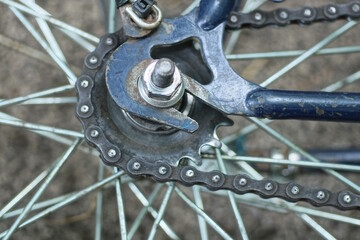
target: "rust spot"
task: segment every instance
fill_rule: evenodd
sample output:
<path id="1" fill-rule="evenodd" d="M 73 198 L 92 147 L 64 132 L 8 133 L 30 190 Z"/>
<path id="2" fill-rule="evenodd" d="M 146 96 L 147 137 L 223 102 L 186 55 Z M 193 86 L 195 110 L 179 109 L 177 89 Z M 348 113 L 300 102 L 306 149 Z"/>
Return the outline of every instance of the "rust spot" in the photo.
<path id="1" fill-rule="evenodd" d="M 325 113 L 324 110 L 323 110 L 318 107 L 316 107 L 316 114 L 319 116 L 321 116 Z"/>
<path id="2" fill-rule="evenodd" d="M 259 104 L 264 104 L 265 103 L 265 99 L 264 98 L 260 96 L 261 97 L 257 97 L 257 102 L 258 100 Z"/>

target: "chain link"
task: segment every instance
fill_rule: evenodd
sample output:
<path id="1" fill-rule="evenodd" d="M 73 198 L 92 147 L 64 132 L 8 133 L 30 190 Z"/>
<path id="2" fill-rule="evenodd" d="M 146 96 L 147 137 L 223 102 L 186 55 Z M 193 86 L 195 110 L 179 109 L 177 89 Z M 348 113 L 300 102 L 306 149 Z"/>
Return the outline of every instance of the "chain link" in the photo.
<path id="1" fill-rule="evenodd" d="M 76 114 L 82 124 L 87 142 L 98 149 L 101 157 L 105 164 L 119 167 L 128 173 L 131 177 L 137 177 L 144 176 L 151 177 L 160 182 L 175 181 L 187 186 L 198 185 L 204 186 L 211 190 L 218 190 L 223 189 L 232 191 L 238 194 L 254 193 L 264 198 L 269 198 L 278 197 L 290 202 L 305 201 L 315 206 L 331 206 L 343 210 L 360 209 L 360 195 L 348 191 L 332 192 L 326 189 L 320 188 L 308 188 L 293 182 L 285 184 L 268 179 L 259 180 L 255 180 L 244 174 L 232 175 L 228 175 L 219 171 L 203 172 L 191 166 L 172 166 L 165 162 L 150 163 L 143 159 L 138 159 L 134 158 L 126 161 L 121 158 L 121 152 L 120 147 L 112 143 L 110 138 L 105 133 L 105 126 L 99 126 L 98 122 L 95 115 L 94 102 L 97 96 L 92 96 L 93 89 L 97 87 L 96 79 L 96 75 L 104 69 L 111 52 L 124 42 L 126 38 L 122 32 L 117 32 L 113 34 L 108 34 L 102 37 L 99 44 L 96 49 L 85 58 L 85 62 L 81 76 L 77 80 L 76 87 L 78 95 Z"/>
<path id="2" fill-rule="evenodd" d="M 248 13 L 231 12 L 227 22 L 227 27 L 234 30 L 244 28 L 246 27 L 259 28 L 265 27 L 270 25 L 277 26 L 285 26 L 291 24 L 310 24 L 315 22 L 332 21 L 339 19 L 358 19 L 360 16 L 360 1 L 354 1 L 344 4 L 330 4 L 319 7 L 305 7 L 298 9 L 291 9 L 281 8 L 270 11 L 264 11 L 258 10 Z"/>

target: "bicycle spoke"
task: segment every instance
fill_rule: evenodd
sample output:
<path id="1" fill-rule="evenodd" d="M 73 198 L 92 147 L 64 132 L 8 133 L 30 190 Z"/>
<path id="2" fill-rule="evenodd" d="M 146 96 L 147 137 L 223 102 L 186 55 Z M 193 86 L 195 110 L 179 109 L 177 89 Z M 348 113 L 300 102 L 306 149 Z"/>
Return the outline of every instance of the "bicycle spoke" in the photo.
<path id="1" fill-rule="evenodd" d="M 126 222 L 125 217 L 124 204 L 122 195 L 120 178 L 117 178 L 115 181 L 116 194 L 118 210 L 118 214 L 119 218 L 120 226 L 121 239 L 126 240 L 127 238 Z M 114 172 L 115 174 L 119 172 L 120 171 L 116 168 L 118 167 L 114 167 Z"/>
<path id="2" fill-rule="evenodd" d="M 247 234 L 246 229 L 244 224 L 239 210 L 235 200 L 234 193 L 229 191 L 227 191 L 230 202 L 231 205 L 240 231 L 242 238 L 242 239 L 247 240 L 249 239 Z M 225 166 L 224 162 L 221 156 L 220 151 L 219 149 L 215 149 L 216 156 L 218 163 L 220 171 L 224 173 L 225 174 L 227 174 L 227 170 Z"/>
<path id="3" fill-rule="evenodd" d="M 325 239 L 331 240 L 335 240 L 337 239 L 333 236 L 321 226 L 311 218 L 307 215 L 303 215 L 303 218 L 307 225 L 316 231 Z"/>
<path id="4" fill-rule="evenodd" d="M 329 169 L 346 171 L 355 172 L 360 172 L 360 166 L 345 164 L 340 164 L 328 163 L 320 162 L 296 161 L 291 161 L 288 159 L 283 159 L 265 158 L 261 157 L 241 156 L 227 156 L 223 155 L 221 156 L 224 160 L 235 161 L 241 161 L 259 163 L 263 163 L 281 165 L 288 165 L 304 167 L 310 168 L 321 169 Z M 210 155 L 206 154 L 202 156 L 204 157 L 203 158 L 215 159 L 215 155 Z"/>
<path id="5" fill-rule="evenodd" d="M 55 141 L 62 144 L 69 146 L 72 144 L 73 140 L 66 138 L 51 132 L 39 131 L 35 130 L 31 130 L 27 128 L 30 131 L 39 135 Z M 98 153 L 96 150 L 92 149 L 91 149 L 87 146 L 79 146 L 79 150 L 87 154 L 91 154 L 94 156 L 98 157 Z M 22 123 L 22 120 L 14 117 L 10 115 L 0 112 L 0 119 L 4 119 L 14 121 L 21 121 Z"/>
<path id="6" fill-rule="evenodd" d="M 71 104 L 76 104 L 77 102 L 77 101 L 76 97 L 40 97 L 42 98 L 37 98 L 31 99 L 21 103 L 21 105 L 54 105 Z M 2 100 L 6 100 L 4 99 L 0 99 L 0 103 Z"/>
<path id="7" fill-rule="evenodd" d="M 199 214 L 197 215 L 198 219 L 200 234 L 202 240 L 206 240 L 208 239 L 208 235 L 206 223 L 204 219 Z M 200 191 L 200 187 L 196 185 L 192 187 L 193 189 L 194 200 L 197 207 L 198 207 L 203 210 L 204 210 L 203 203 Z"/>
<path id="8" fill-rule="evenodd" d="M 350 75 L 345 78 L 334 83 L 322 89 L 322 91 L 331 92 L 333 92 L 343 87 L 356 82 L 356 81 L 360 80 L 360 71 L 358 71 L 353 74 Z"/>
<path id="9" fill-rule="evenodd" d="M 52 168 L 48 168 L 43 171 L 31 182 L 19 193 L 5 206 L 1 209 L 0 214 L 0 219 L 2 219 L 5 214 L 10 210 L 20 201 L 31 191 L 47 176 L 51 169 Z"/>
<path id="10" fill-rule="evenodd" d="M 181 15 L 185 15 L 192 11 L 193 9 L 199 5 L 200 1 L 201 0 L 193 0 L 193 1 L 181 14 Z"/>
<path id="11" fill-rule="evenodd" d="M 357 22 L 355 21 L 350 21 L 343 26 L 338 29 L 316 44 L 287 65 L 277 72 L 260 84 L 260 86 L 265 87 L 269 85 L 277 80 L 286 73 L 297 66 L 298 65 L 309 58 L 321 49 L 345 33 L 353 27 L 356 26 Z"/>
<path id="12" fill-rule="evenodd" d="M 50 95 L 68 91 L 71 90 L 73 90 L 74 86 L 72 85 L 66 85 L 64 86 L 57 87 L 55 88 L 49 89 L 42 91 L 33 93 L 23 96 L 21 96 L 14 98 L 1 101 L 0 102 L 0 108 L 1 108 L 17 104 L 24 102 L 28 100 L 36 98 Z"/>
<path id="13" fill-rule="evenodd" d="M 62 135 L 70 136 L 79 138 L 83 138 L 84 137 L 83 133 L 78 132 L 70 130 L 63 129 L 52 127 L 46 125 L 36 124 L 26 122 L 19 120 L 12 120 L 0 118 L 0 124 L 1 124 L 18 127 L 28 129 L 47 132 L 56 133 Z"/>
<path id="14" fill-rule="evenodd" d="M 115 32 L 115 14 L 116 10 L 115 1 L 109 1 L 109 6 L 108 23 L 108 32 L 111 33 Z"/>
<path id="15" fill-rule="evenodd" d="M 180 198 L 196 213 L 202 216 L 205 221 L 218 233 L 225 239 L 232 239 L 217 223 L 213 220 L 202 210 L 198 207 L 197 208 L 196 204 L 191 201 L 190 198 L 177 187 L 175 187 L 175 191 Z"/>
<path id="16" fill-rule="evenodd" d="M 254 59 L 275 58 L 281 58 L 296 57 L 301 55 L 307 51 L 305 50 L 294 50 L 290 51 L 278 51 L 253 53 L 233 54 L 226 55 L 227 60 L 249 60 Z M 360 46 L 347 46 L 345 47 L 341 47 L 331 48 L 321 49 L 313 55 L 321 55 L 342 54 L 347 54 L 360 52 Z"/>
<path id="17" fill-rule="evenodd" d="M 286 145 L 306 158 L 310 161 L 315 162 L 320 162 L 319 160 L 293 143 L 289 140 L 259 120 L 255 118 L 246 118 L 248 119 L 257 125 L 266 132 Z M 360 192 L 360 186 L 350 180 L 342 175 L 333 170 L 329 169 L 324 169 L 322 170 L 333 176 L 348 186 L 354 189 L 355 191 Z"/>
<path id="18" fill-rule="evenodd" d="M 232 31 L 232 32 L 226 47 L 224 51 L 225 54 L 230 54 L 234 49 L 237 43 L 241 33 L 241 30 Z M 247 13 L 252 11 L 259 7 L 264 3 L 267 1 L 265 0 L 247 0 L 244 7 L 242 11 L 243 13 Z"/>
<path id="19" fill-rule="evenodd" d="M 0 2 L 1 2 L 7 5 L 15 8 L 21 11 L 36 17 L 43 19 L 56 26 L 76 34 L 95 43 L 99 43 L 99 38 L 84 31 L 68 24 L 57 19 L 53 17 L 49 14 L 44 15 L 32 10 L 29 8 L 25 6 L 15 2 L 11 0 L 0 0 Z"/>
<path id="20" fill-rule="evenodd" d="M 153 191 L 147 200 L 145 197 L 140 191 L 134 183 L 129 183 L 128 185 L 131 190 L 143 205 L 143 207 L 139 213 L 134 221 L 133 225 L 132 225 L 128 234 L 128 239 L 131 240 L 135 234 L 138 228 L 141 224 L 145 216 L 146 212 L 151 212 L 149 209 L 153 203 L 159 192 L 163 186 L 163 185 L 158 183 Z M 172 239 L 177 239 L 177 236 L 173 232 L 171 229 L 171 233 L 167 235 Z M 163 228 L 165 227 L 162 226 L 163 220 L 160 223 L 160 225 L 167 234 L 168 228 L 168 227 Z M 154 216 L 155 220 L 156 216 Z"/>
<path id="21" fill-rule="evenodd" d="M 241 161 L 242 162 L 238 162 L 238 166 L 239 166 L 254 178 L 258 180 L 264 179 L 263 178 L 263 176 L 257 172 L 254 168 L 249 165 L 248 163 Z M 234 152 L 223 143 L 222 144 L 221 150 L 230 156 L 236 156 L 235 152 Z M 294 211 L 296 216 L 300 218 L 304 223 L 308 224 L 309 216 L 303 213 L 299 213 L 295 211 Z M 282 207 L 283 207 L 292 211 L 296 206 L 284 201 L 280 201 Z M 322 229 L 313 228 L 318 234 L 322 236 Z M 267 202 L 263 201 L 263 206 L 267 206 Z M 273 202 L 273 200 L 268 198 L 268 202 Z M 260 197 L 256 198 L 259 199 L 259 198 Z M 279 202 L 276 203 L 279 204 Z"/>
<path id="22" fill-rule="evenodd" d="M 153 240 L 156 234 L 157 229 L 159 224 L 162 219 L 167 207 L 169 201 L 175 186 L 176 185 L 172 182 L 170 182 L 167 190 L 164 197 L 162 202 L 158 213 L 152 226 L 149 236 L 148 235 L 148 240 Z"/>
<path id="23" fill-rule="evenodd" d="M 60 27 L 60 31 L 61 31 L 65 34 L 71 39 L 75 42 L 77 43 L 86 50 L 90 52 L 94 50 L 95 48 L 96 47 L 84 39 L 79 35 L 74 34 L 74 32 L 61 28 Z M 52 15 L 34 2 L 36 1 L 34 0 L 30 1 L 22 0 L 20 1 L 25 5 L 26 5 L 34 11 L 44 15 Z M 40 20 L 47 24 L 43 18 L 38 17 Z M 58 48 L 55 44 L 54 47 L 51 48 L 54 49 L 54 50 Z M 52 40 L 49 42 L 48 40 L 49 44 Z M 44 35 L 46 36 L 45 32 Z M 49 45 L 52 46 L 52 44 Z"/>
<path id="24" fill-rule="evenodd" d="M 41 36 L 35 29 L 31 23 L 24 16 L 20 11 L 13 7 L 10 7 L 11 10 L 15 15 L 38 42 L 50 56 L 58 65 L 65 74 L 66 74 L 70 84 L 74 85 L 75 83 L 77 78 L 70 68 L 67 65 L 67 64 L 60 59 L 58 57 L 49 46 Z"/>
<path id="25" fill-rule="evenodd" d="M 102 225 L 102 212 L 103 206 L 102 208 L 103 202 L 103 191 L 104 190 L 100 189 L 97 194 L 96 212 L 95 217 L 96 224 L 95 227 L 95 240 L 99 240 L 101 239 Z M 103 161 L 99 161 L 98 176 L 98 181 L 99 181 L 103 180 L 104 172 L 104 164 L 101 162 Z"/>
<path id="26" fill-rule="evenodd" d="M 61 202 L 46 209 L 32 217 L 27 220 L 21 224 L 20 223 L 19 228 L 22 228 L 46 216 L 67 205 L 68 205 L 73 202 L 102 187 L 108 183 L 113 181 L 117 178 L 125 174 L 124 173 L 123 171 L 119 171 L 119 172 L 105 179 L 75 193 L 65 199 Z M 0 234 L 0 238 L 4 237 L 7 233 L 7 230 Z"/>
<path id="27" fill-rule="evenodd" d="M 26 206 L 23 211 L 18 217 L 8 231 L 4 238 L 4 240 L 8 240 L 12 235 L 18 228 L 21 222 L 27 215 L 30 211 L 35 202 L 38 200 L 46 189 L 53 179 L 57 174 L 61 168 L 69 158 L 73 152 L 74 152 L 81 141 L 80 139 L 76 139 L 72 145 L 70 147 L 53 167 L 44 181 L 44 183 L 40 186 L 38 190 L 34 195 Z"/>

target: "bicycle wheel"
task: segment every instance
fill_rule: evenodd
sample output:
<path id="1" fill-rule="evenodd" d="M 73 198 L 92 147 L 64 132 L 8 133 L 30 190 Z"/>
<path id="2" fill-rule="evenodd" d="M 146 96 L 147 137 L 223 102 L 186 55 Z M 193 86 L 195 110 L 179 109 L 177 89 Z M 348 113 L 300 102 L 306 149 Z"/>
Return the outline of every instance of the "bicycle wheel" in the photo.
<path id="1" fill-rule="evenodd" d="M 0 142 L 0 183 L 1 195 L 0 223 L 1 239 L 9 237 L 8 233 L 14 231 L 12 238 L 87 238 L 104 239 L 116 237 L 142 239 L 150 235 L 158 239 L 187 239 L 250 238 L 254 239 L 321 238 L 355 239 L 359 233 L 360 217 L 358 211 L 343 211 L 328 207 L 317 208 L 305 203 L 289 203 L 278 198 L 264 199 L 252 194 L 238 195 L 228 191 L 212 191 L 200 186 L 186 187 L 176 183 L 160 183 L 148 178 L 131 178 L 119 170 L 103 165 L 98 152 L 81 141 L 84 136 L 74 114 L 76 100 L 74 85 L 84 61 L 84 56 L 98 45 L 99 37 L 108 32 L 115 32 L 119 27 L 119 14 L 113 1 L 46 2 L 20 1 L 1 1 L 1 31 L 0 35 L 1 77 L 1 106 L 0 118 L 2 138 Z M 231 65 L 243 77 L 259 84 L 263 83 L 277 89 L 344 91 L 359 92 L 358 51 L 358 27 L 355 22 L 341 20 L 330 23 L 318 23 L 308 26 L 289 26 L 282 28 L 245 29 L 240 32 L 227 31 L 224 48 Z M 223 143 L 222 151 L 204 152 L 201 168 L 206 170 L 219 169 L 224 172 L 222 161 L 230 174 L 242 172 L 259 179 L 263 176 L 283 182 L 295 180 L 305 186 L 322 187 L 335 191 L 349 189 L 356 193 L 359 167 L 354 165 L 320 163 L 314 164 L 303 160 L 301 155 L 310 156 L 301 149 L 355 149 L 359 142 L 359 126 L 355 124 L 288 120 L 284 121 L 253 120 L 249 122 L 242 117 L 233 117 L 236 123 L 233 127 L 219 128 L 218 134 Z M 265 10 L 281 7 L 301 7 L 306 4 L 315 7 L 330 3 L 326 1 L 285 2 L 278 5 L 264 1 L 248 1 L 241 6 L 244 12 L 251 11 L 258 7 Z M 198 5 L 198 1 L 179 1 L 169 4 L 165 1 L 158 1 L 158 5 L 166 17 L 176 17 Z M 278 157 L 295 161 L 278 162 Z M 341 182 L 338 175 L 332 169 L 341 171 Z"/>

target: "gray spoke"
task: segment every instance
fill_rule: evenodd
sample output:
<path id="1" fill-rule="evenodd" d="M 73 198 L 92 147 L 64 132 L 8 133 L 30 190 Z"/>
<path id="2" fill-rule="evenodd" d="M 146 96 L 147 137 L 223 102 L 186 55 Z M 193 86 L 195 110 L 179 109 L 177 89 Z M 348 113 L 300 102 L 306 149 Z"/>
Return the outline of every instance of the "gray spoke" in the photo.
<path id="1" fill-rule="evenodd" d="M 121 188 L 121 183 L 120 178 L 117 178 L 115 181 L 116 194 L 118 210 L 118 214 L 119 218 L 120 226 L 121 239 L 126 240 L 127 238 L 126 222 L 125 215 L 124 205 Z M 119 172 L 120 171 L 116 168 L 118 167 L 114 167 L 114 172 L 115 174 Z"/>
<path id="2" fill-rule="evenodd" d="M 349 84 L 351 84 L 359 80 L 360 78 L 360 71 L 358 71 L 353 74 L 350 75 L 345 78 L 334 83 L 322 89 L 322 91 L 331 92 L 333 92 Z"/>
<path id="3" fill-rule="evenodd" d="M 200 234 L 202 240 L 206 240 L 208 239 L 208 235 L 206 223 L 204 219 L 199 214 L 197 215 L 198 219 Z M 200 187 L 196 185 L 192 187 L 193 189 L 194 198 L 196 206 L 203 210 L 204 210 L 203 203 L 200 191 Z"/>
<path id="4" fill-rule="evenodd" d="M 109 6 L 108 23 L 108 31 L 109 33 L 113 33 L 115 30 L 115 12 L 116 10 L 115 1 L 111 1 L 109 2 Z"/>
<path id="5" fill-rule="evenodd" d="M 73 202 L 100 188 L 101 188 L 108 183 L 113 181 L 117 178 L 125 174 L 121 171 L 101 181 L 75 193 L 65 199 L 61 202 L 46 209 L 32 217 L 27 220 L 20 225 L 19 228 L 22 228 L 50 214 L 63 207 L 68 205 Z M 4 237 L 7 233 L 7 231 L 4 231 L 4 232 L 0 234 L 0 238 Z"/>
<path id="6" fill-rule="evenodd" d="M 249 60 L 254 59 L 275 58 L 281 58 L 296 57 L 301 55 L 307 51 L 305 50 L 293 50 L 289 51 L 278 51 L 253 53 L 233 54 L 226 55 L 227 60 Z M 330 48 L 322 49 L 315 53 L 315 55 L 323 55 L 338 54 L 355 53 L 360 52 L 360 46 L 344 46 L 346 47 L 342 47 Z"/>
<path id="7" fill-rule="evenodd" d="M 40 98 L 36 98 L 28 100 L 20 104 L 25 105 L 50 105 L 67 104 L 76 104 L 77 102 L 77 98 L 75 97 L 47 97 L 49 98 L 44 97 Z M 1 102 L 1 98 L 0 100 Z"/>
<path id="8" fill-rule="evenodd" d="M 270 135 L 277 139 L 286 145 L 306 158 L 310 161 L 315 162 L 320 162 L 319 160 L 307 152 L 302 149 L 286 138 L 259 120 L 255 118 L 247 118 Z M 333 176 L 348 186 L 352 188 L 358 192 L 360 192 L 360 186 L 350 180 L 342 175 L 333 170 L 329 169 L 324 169 L 322 170 Z"/>
<path id="9" fill-rule="evenodd" d="M 164 197 L 162 202 L 158 213 L 152 226 L 150 233 L 148 237 L 148 240 L 153 240 L 156 234 L 157 229 L 159 224 L 162 219 L 167 207 L 169 201 L 175 186 L 176 185 L 172 182 L 170 182 L 167 190 Z"/>
<path id="10" fill-rule="evenodd" d="M 96 210 L 95 219 L 96 223 L 95 228 L 95 240 L 99 240 L 101 239 L 102 225 L 102 213 L 103 191 L 102 189 L 98 191 L 97 196 Z M 104 172 L 104 165 L 101 160 L 100 162 L 99 160 L 98 177 L 98 181 L 99 181 L 103 180 Z"/>
<path id="11" fill-rule="evenodd" d="M 279 79 L 279 78 L 292 69 L 304 61 L 309 58 L 321 49 L 343 34 L 349 30 L 353 27 L 358 23 L 354 21 L 350 21 L 340 28 L 335 31 L 319 42 L 311 48 L 302 54 L 279 71 L 267 79 L 262 83 L 261 82 L 260 86 L 265 87 Z"/>
<path id="12" fill-rule="evenodd" d="M 99 38 L 88 33 L 82 30 L 63 22 L 53 17 L 49 14 L 41 14 L 35 11 L 34 11 L 27 7 L 11 0 L 0 0 L 0 2 L 1 2 L 7 5 L 15 8 L 21 11 L 36 17 L 43 19 L 56 26 L 66 30 L 74 33 L 78 35 L 95 43 L 99 43 Z"/>
<path id="13" fill-rule="evenodd" d="M 13 7 L 9 7 L 12 11 L 25 27 L 39 43 L 50 56 L 58 65 L 63 71 L 67 76 L 70 83 L 71 84 L 75 84 L 77 78 L 70 68 L 67 65 L 67 64 L 60 59 L 58 57 L 49 46 L 41 36 L 35 29 L 31 23 L 24 16 L 20 11 Z"/>
<path id="14" fill-rule="evenodd" d="M 309 168 L 324 169 L 329 169 L 346 171 L 355 172 L 360 172 L 360 166 L 346 164 L 342 164 L 326 163 L 320 162 L 296 161 L 291 161 L 288 159 L 283 159 L 265 158 L 261 157 L 241 156 L 227 156 L 223 155 L 221 156 L 224 160 L 237 161 L 241 161 L 259 163 L 275 164 L 280 165 L 288 165 L 305 167 Z M 216 156 L 206 154 L 202 155 L 203 159 L 215 159 L 215 157 Z"/>
<path id="15" fill-rule="evenodd" d="M 302 213 L 304 222 L 306 222 L 308 226 L 317 231 L 324 239 L 331 240 L 335 240 L 337 239 L 333 236 L 321 226 L 311 218 L 307 215 Z"/>
<path id="16" fill-rule="evenodd" d="M 237 43 L 241 33 L 241 30 L 235 30 L 237 31 L 232 31 L 231 35 L 224 52 L 225 54 L 229 54 L 232 53 Z M 267 0 L 247 0 L 244 7 L 242 11 L 243 13 L 247 13 L 252 11 L 261 6 Z"/>
<path id="17" fill-rule="evenodd" d="M 181 14 L 181 15 L 185 15 L 192 11 L 193 9 L 199 5 L 200 1 L 201 0 L 193 0 L 193 1 Z"/>
<path id="18" fill-rule="evenodd" d="M 254 178 L 258 180 L 264 179 L 262 178 L 264 177 L 260 174 L 251 166 L 247 163 L 242 161 L 237 164 L 239 166 Z M 292 211 L 297 206 L 287 202 L 281 200 L 276 203 L 278 204 L 282 204 L 280 205 Z M 236 156 L 236 153 L 226 146 L 226 144 L 222 143 L 222 145 L 221 150 L 225 153 L 230 156 Z M 307 214 L 299 213 L 294 211 L 296 214 L 296 216 L 300 218 L 304 223 L 308 224 L 308 216 L 305 215 Z M 322 236 L 323 234 L 324 229 L 321 227 L 318 228 L 314 227 L 313 230 L 315 230 L 318 234 Z M 274 202 L 270 198 L 267 202 L 263 201 L 263 204 L 260 206 L 266 206 L 268 201 L 269 202 Z M 259 197 L 256 198 L 259 199 Z"/>
<path id="19" fill-rule="evenodd" d="M 27 129 L 30 130 L 30 131 L 47 138 L 55 141 L 62 144 L 69 146 L 72 144 L 73 140 L 66 138 L 51 132 L 39 131 Z M 84 153 L 91 154 L 96 157 L 98 157 L 99 154 L 98 153 L 95 149 L 90 148 L 87 146 L 79 146 L 79 150 L 83 151 Z M 10 115 L 0 112 L 0 119 L 3 119 L 15 121 L 23 121 Z"/>
<path id="20" fill-rule="evenodd" d="M 227 191 L 228 195 L 234 214 L 237 221 L 238 226 L 242 237 L 242 239 L 247 240 L 249 239 L 247 234 L 246 229 L 239 210 L 235 200 L 234 193 L 229 191 Z M 217 159 L 220 171 L 224 173 L 225 174 L 227 174 L 227 170 L 223 160 L 219 149 L 215 149 Z"/>
<path id="21" fill-rule="evenodd" d="M 42 184 L 34 195 L 26 206 L 23 211 L 18 217 L 8 231 L 4 238 L 4 240 L 9 240 L 12 235 L 18 228 L 21 222 L 27 215 L 30 211 L 34 204 L 40 197 L 57 174 L 61 168 L 69 158 L 73 152 L 74 152 L 81 141 L 80 139 L 76 139 L 72 145 L 70 147 L 64 154 L 56 163 L 49 173 L 48 175 Z"/>
<path id="22" fill-rule="evenodd" d="M 19 120 L 12 120 L 1 118 L 0 119 L 0 124 L 1 124 L 18 127 L 28 129 L 40 131 L 42 131 L 54 133 L 62 135 L 70 136 L 79 138 L 83 138 L 84 137 L 83 133 L 78 132 L 70 130 L 62 129 L 48 126 L 39 124 L 35 124 L 26 122 Z"/>
<path id="23" fill-rule="evenodd" d="M 134 221 L 134 222 L 129 231 L 128 236 L 128 240 L 132 239 L 136 232 L 138 228 L 141 224 L 147 212 L 150 212 L 149 209 L 153 203 L 159 192 L 163 186 L 163 185 L 158 183 L 153 191 L 150 195 L 148 199 L 146 200 L 145 196 L 141 193 L 134 183 L 129 183 L 128 185 L 129 187 L 144 206 L 143 207 Z M 178 238 L 170 234 L 169 237 L 173 239 L 177 239 Z M 160 227 L 162 223 L 163 222 L 160 222 Z M 167 229 L 163 231 L 167 232 Z"/>
<path id="24" fill-rule="evenodd" d="M 0 102 L 0 108 L 9 106 L 17 104 L 36 98 L 50 95 L 58 93 L 65 92 L 71 90 L 73 90 L 74 86 L 72 85 L 64 85 L 66 86 L 62 86 L 34 93 L 29 94 L 27 95 L 14 98 L 1 101 Z"/>
<path id="25" fill-rule="evenodd" d="M 203 210 L 196 206 L 196 204 L 191 201 L 190 198 L 177 187 L 175 187 L 175 191 L 182 200 L 195 212 L 203 217 L 204 220 L 218 233 L 225 239 L 232 239 L 219 225 L 206 214 Z"/>
<path id="26" fill-rule="evenodd" d="M 60 28 L 61 31 L 65 34 L 71 39 L 75 42 L 77 43 L 86 50 L 90 52 L 94 50 L 95 48 L 95 46 L 90 43 L 80 36 L 81 35 L 73 34 L 75 33 L 66 29 Z M 43 15 L 50 15 L 51 17 L 51 14 L 35 3 L 35 0 L 30 1 L 22 0 L 20 1 L 25 5 L 26 5 L 34 11 L 39 13 Z M 56 49 L 58 48 L 56 45 L 52 46 L 51 42 L 53 41 L 51 40 L 47 42 L 49 42 L 51 47 L 55 50 L 55 52 L 59 51 L 54 49 Z M 37 17 L 37 19 L 39 19 L 45 23 L 46 23 L 44 19 L 40 17 Z M 59 58 L 62 59 L 62 58 L 60 56 Z M 63 58 L 64 61 L 66 59 L 64 58 Z M 45 32 L 44 35 L 46 36 Z"/>
<path id="27" fill-rule="evenodd" d="M 20 201 L 31 191 L 47 176 L 51 169 L 52 168 L 48 168 L 42 172 L 30 183 L 19 193 L 4 207 L 1 209 L 0 214 L 0 219 L 2 219 L 5 214 L 10 210 Z"/>

